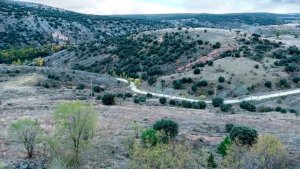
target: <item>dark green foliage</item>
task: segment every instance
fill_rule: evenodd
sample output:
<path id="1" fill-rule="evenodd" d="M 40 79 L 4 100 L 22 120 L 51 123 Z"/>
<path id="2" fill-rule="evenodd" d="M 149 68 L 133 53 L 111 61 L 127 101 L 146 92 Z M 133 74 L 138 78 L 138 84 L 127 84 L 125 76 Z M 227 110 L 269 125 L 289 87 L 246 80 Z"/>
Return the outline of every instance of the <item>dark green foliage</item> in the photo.
<path id="1" fill-rule="evenodd" d="M 176 89 L 182 89 L 183 87 L 182 82 L 179 80 L 175 80 L 173 83 L 173 88 Z"/>
<path id="2" fill-rule="evenodd" d="M 208 169 L 217 168 L 218 167 L 215 161 L 214 156 L 211 152 L 209 156 L 207 159 L 207 167 Z"/>
<path id="3" fill-rule="evenodd" d="M 245 126 L 243 126 L 235 125 L 232 129 L 230 133 L 230 139 L 233 140 L 238 140 L 241 144 L 245 145 L 249 145 L 251 146 L 255 143 L 257 138 L 258 138 L 258 134 L 256 130 L 252 128 Z"/>
<path id="4" fill-rule="evenodd" d="M 265 81 L 265 86 L 268 88 L 272 88 L 272 82 L 271 81 L 267 81 L 266 83 Z"/>
<path id="5" fill-rule="evenodd" d="M 164 105 L 166 104 L 167 100 L 165 97 L 161 97 L 159 100 L 160 103 Z"/>
<path id="6" fill-rule="evenodd" d="M 101 100 L 102 98 L 99 94 L 96 98 L 96 100 Z"/>
<path id="7" fill-rule="evenodd" d="M 208 66 L 213 66 L 214 61 L 213 63 L 213 61 L 209 61 L 207 62 Z"/>
<path id="8" fill-rule="evenodd" d="M 221 47 L 221 43 L 219 42 L 218 42 L 212 46 L 214 47 L 212 48 L 217 49 Z"/>
<path id="9" fill-rule="evenodd" d="M 132 94 L 130 93 L 125 93 L 125 97 L 130 98 L 132 97 Z"/>
<path id="10" fill-rule="evenodd" d="M 248 102 L 244 101 L 240 103 L 240 108 L 241 108 L 248 111 L 253 112 L 257 111 L 256 110 L 256 107 L 252 104 Z"/>
<path id="11" fill-rule="evenodd" d="M 223 105 L 224 101 L 224 99 L 220 97 L 216 97 L 212 99 L 212 103 L 214 107 L 221 107 L 219 106 Z"/>
<path id="12" fill-rule="evenodd" d="M 195 109 L 205 109 L 206 107 L 206 103 L 202 101 L 198 102 L 196 102 L 192 103 L 192 108 Z"/>
<path id="13" fill-rule="evenodd" d="M 148 80 L 148 84 L 151 86 L 157 82 L 157 79 L 154 77 L 150 77 Z"/>
<path id="14" fill-rule="evenodd" d="M 284 87 L 285 88 L 289 87 L 289 85 L 286 79 L 281 79 L 279 82 L 280 87 Z"/>
<path id="15" fill-rule="evenodd" d="M 225 78 L 222 76 L 221 75 L 218 79 L 218 80 L 220 83 L 224 83 L 225 82 Z"/>
<path id="16" fill-rule="evenodd" d="M 152 98 L 154 96 L 150 93 L 147 93 L 146 97 L 147 95 L 147 98 Z"/>
<path id="17" fill-rule="evenodd" d="M 231 123 L 226 123 L 225 128 L 227 133 L 231 132 L 232 128 L 236 125 L 235 124 Z"/>
<path id="18" fill-rule="evenodd" d="M 76 89 L 81 90 L 85 88 L 85 84 L 81 83 L 77 84 L 77 85 Z"/>
<path id="19" fill-rule="evenodd" d="M 199 87 L 204 87 L 208 86 L 208 82 L 206 80 L 202 80 L 198 82 L 195 84 Z"/>
<path id="20" fill-rule="evenodd" d="M 289 109 L 290 113 L 294 114 L 298 114 L 298 111 L 294 109 L 290 109 L 290 111 Z"/>
<path id="21" fill-rule="evenodd" d="M 223 104 L 220 106 L 220 110 L 223 112 L 228 112 L 232 110 L 232 105 L 230 104 Z"/>
<path id="22" fill-rule="evenodd" d="M 216 151 L 224 157 L 227 155 L 227 151 L 229 147 L 230 145 L 231 147 L 232 142 L 228 136 L 226 136 L 223 140 L 218 146 L 217 150 L 219 151 Z"/>
<path id="23" fill-rule="evenodd" d="M 280 112 L 282 109 L 282 107 L 278 106 L 278 108 L 277 106 L 275 110 L 278 112 Z"/>
<path id="24" fill-rule="evenodd" d="M 101 90 L 100 86 L 94 86 L 93 89 L 94 92 L 99 93 L 101 92 Z"/>
<path id="25" fill-rule="evenodd" d="M 200 74 L 201 72 L 202 71 L 198 68 L 197 67 L 194 71 L 194 74 Z"/>
<path id="26" fill-rule="evenodd" d="M 296 83 L 300 82 L 300 77 L 294 77 L 293 80 L 294 83 Z"/>
<path id="27" fill-rule="evenodd" d="M 223 90 L 224 88 L 224 86 L 222 85 L 218 85 L 217 88 L 219 90 Z"/>
<path id="28" fill-rule="evenodd" d="M 167 142 L 170 140 L 175 138 L 178 134 L 178 124 L 172 120 L 168 119 L 162 119 L 157 121 L 156 121 L 154 125 L 153 124 L 153 128 L 154 130 L 163 132 L 166 136 Z"/>
<path id="29" fill-rule="evenodd" d="M 107 93 L 103 95 L 102 99 L 102 103 L 105 105 L 114 105 L 115 103 L 115 96 L 113 94 Z"/>
<path id="30" fill-rule="evenodd" d="M 213 95 L 214 93 L 214 91 L 212 90 L 208 90 L 207 93 L 209 95 Z"/>
<path id="31" fill-rule="evenodd" d="M 286 109 L 282 109 L 279 111 L 283 114 L 286 114 L 287 112 L 287 110 Z"/>
<path id="32" fill-rule="evenodd" d="M 176 106 L 177 103 L 176 100 L 171 99 L 169 102 L 170 105 L 175 106 Z"/>
<path id="33" fill-rule="evenodd" d="M 158 142 L 158 136 L 157 138 L 156 130 L 152 129 L 148 129 L 144 131 L 143 132 L 141 136 L 141 139 L 144 146 L 149 147 L 155 146 Z"/>
<path id="34" fill-rule="evenodd" d="M 182 107 L 187 108 L 192 108 L 193 106 L 192 102 L 188 101 L 182 100 L 181 105 Z"/>

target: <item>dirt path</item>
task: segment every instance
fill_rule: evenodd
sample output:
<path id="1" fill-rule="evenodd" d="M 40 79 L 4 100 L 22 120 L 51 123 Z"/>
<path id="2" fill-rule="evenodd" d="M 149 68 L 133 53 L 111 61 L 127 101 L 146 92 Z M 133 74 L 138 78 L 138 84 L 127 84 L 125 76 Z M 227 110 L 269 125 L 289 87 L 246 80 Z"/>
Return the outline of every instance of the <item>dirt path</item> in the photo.
<path id="1" fill-rule="evenodd" d="M 275 98 L 285 96 L 296 94 L 300 94 L 300 89 L 295 89 L 293 90 L 279 91 L 262 95 L 245 97 L 245 98 L 232 99 L 228 99 L 224 101 L 224 103 L 229 104 L 233 104 L 240 103 L 244 101 L 258 101 L 271 98 Z M 136 93 L 143 94 L 141 95 L 145 95 L 148 93 L 152 94 L 153 96 L 160 97 L 164 97 L 169 99 L 182 100 L 194 102 L 197 102 L 201 100 L 190 99 L 176 96 L 175 96 L 157 93 L 154 93 L 145 91 L 138 89 L 134 83 L 132 82 L 131 81 L 130 86 L 131 90 Z M 119 78 L 115 78 L 119 81 L 126 83 L 128 83 L 129 82 L 125 79 Z M 211 101 L 204 101 L 205 103 L 210 104 L 213 102 Z"/>

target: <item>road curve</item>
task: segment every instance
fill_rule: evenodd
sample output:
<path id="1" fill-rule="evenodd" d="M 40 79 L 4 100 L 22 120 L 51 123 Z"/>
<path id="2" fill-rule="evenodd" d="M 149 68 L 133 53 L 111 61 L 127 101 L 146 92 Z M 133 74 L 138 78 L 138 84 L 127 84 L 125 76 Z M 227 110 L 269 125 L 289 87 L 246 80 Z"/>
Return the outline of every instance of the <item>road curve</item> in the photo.
<path id="1" fill-rule="evenodd" d="M 263 95 L 255 96 L 250 96 L 243 98 L 236 99 L 232 99 L 224 100 L 224 103 L 229 104 L 233 104 L 240 103 L 244 101 L 258 101 L 266 99 L 274 98 L 291 95 L 296 94 L 300 94 L 300 89 L 296 89 L 292 90 L 278 91 L 276 92 Z M 197 102 L 201 100 L 189 99 L 181 97 L 163 94 L 150 92 L 139 90 L 133 82 L 131 82 L 130 85 L 131 90 L 136 93 L 140 94 L 145 95 L 148 93 L 154 95 L 152 96 L 160 97 L 164 97 L 169 99 L 182 100 L 193 102 Z M 126 83 L 128 84 L 128 80 L 121 78 L 117 78 L 115 79 L 121 82 Z M 213 102 L 211 101 L 207 101 L 206 99 L 205 103 L 210 104 Z"/>

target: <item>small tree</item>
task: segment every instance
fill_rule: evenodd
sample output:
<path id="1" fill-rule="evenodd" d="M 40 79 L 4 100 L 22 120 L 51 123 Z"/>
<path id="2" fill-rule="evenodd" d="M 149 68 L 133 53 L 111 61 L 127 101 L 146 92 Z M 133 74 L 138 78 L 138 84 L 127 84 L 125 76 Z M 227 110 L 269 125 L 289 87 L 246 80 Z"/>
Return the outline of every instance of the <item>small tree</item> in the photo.
<path id="1" fill-rule="evenodd" d="M 214 159 L 214 155 L 211 153 L 207 159 L 207 168 L 212 169 L 213 168 L 217 168 L 217 165 Z"/>
<path id="2" fill-rule="evenodd" d="M 164 105 L 166 104 L 167 100 L 165 97 L 161 97 L 159 100 L 160 103 Z"/>
<path id="3" fill-rule="evenodd" d="M 223 104 L 220 106 L 220 110 L 223 112 L 230 112 L 228 111 L 232 110 L 232 105 L 230 104 Z"/>
<path id="4" fill-rule="evenodd" d="M 225 156 L 226 156 L 229 145 L 230 147 L 232 143 L 229 137 L 227 135 L 219 145 L 218 147 L 218 151 L 216 151 L 224 157 Z"/>
<path id="5" fill-rule="evenodd" d="M 148 129 L 146 130 L 142 133 L 142 134 L 141 138 L 143 145 L 147 147 L 151 147 L 155 146 L 158 142 L 158 136 L 157 138 L 156 130 L 152 129 Z"/>
<path id="6" fill-rule="evenodd" d="M 236 140 L 240 142 L 241 144 L 246 145 L 250 145 L 250 146 L 254 144 L 255 143 L 257 138 L 258 138 L 258 134 L 256 130 L 252 128 L 244 126 L 235 125 L 230 132 L 230 139 L 234 141 Z"/>
<path id="7" fill-rule="evenodd" d="M 267 81 L 266 83 L 265 81 L 265 86 L 268 88 L 272 88 L 272 82 L 271 81 Z"/>
<path id="8" fill-rule="evenodd" d="M 89 104 L 77 101 L 72 101 L 74 102 L 69 102 L 61 104 L 57 107 L 57 109 L 54 114 L 54 119 L 57 139 L 60 140 L 61 145 L 65 146 L 65 151 L 67 151 L 70 147 L 73 151 L 74 155 L 74 163 L 79 163 L 79 155 L 81 151 L 89 142 L 87 141 L 93 137 L 97 127 L 98 117 L 96 112 L 95 112 L 93 107 Z"/>
<path id="9" fill-rule="evenodd" d="M 251 112 L 255 112 L 256 111 L 256 107 L 250 103 L 245 101 L 240 103 L 240 108 L 245 109 L 243 110 L 247 110 Z"/>
<path id="10" fill-rule="evenodd" d="M 218 79 L 218 80 L 220 83 L 224 83 L 225 82 L 225 78 L 222 76 L 221 75 Z"/>
<path id="11" fill-rule="evenodd" d="M 109 93 L 105 94 L 102 98 L 102 103 L 106 105 L 114 105 L 115 103 L 115 96 L 112 94 Z"/>
<path id="12" fill-rule="evenodd" d="M 224 101 L 224 99 L 220 97 L 216 97 L 212 99 L 212 103 L 214 107 L 221 107 L 219 106 L 223 105 Z"/>
<path id="13" fill-rule="evenodd" d="M 157 121 L 156 121 L 154 125 L 153 124 L 153 129 L 157 131 L 163 132 L 163 134 L 165 134 L 167 140 L 164 141 L 167 142 L 171 139 L 174 139 L 178 134 L 178 124 L 172 120 L 168 119 L 162 119 Z"/>
<path id="14" fill-rule="evenodd" d="M 27 150 L 27 154 L 28 158 L 32 158 L 34 153 L 35 146 L 41 133 L 42 129 L 39 122 L 35 120 L 29 119 L 23 119 L 12 123 L 9 128 L 9 134 L 12 139 L 20 143 L 24 144 L 25 149 Z"/>
<path id="15" fill-rule="evenodd" d="M 201 72 L 202 71 L 198 68 L 197 67 L 194 71 L 194 74 L 200 74 Z"/>

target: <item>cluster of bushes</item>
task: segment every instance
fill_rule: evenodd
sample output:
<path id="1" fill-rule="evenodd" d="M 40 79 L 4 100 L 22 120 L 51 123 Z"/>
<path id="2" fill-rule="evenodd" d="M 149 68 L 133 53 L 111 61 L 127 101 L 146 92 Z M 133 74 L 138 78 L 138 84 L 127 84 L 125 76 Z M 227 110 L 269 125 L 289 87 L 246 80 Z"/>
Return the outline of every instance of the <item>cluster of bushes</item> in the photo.
<path id="1" fill-rule="evenodd" d="M 256 106 L 255 106 L 252 104 L 248 102 L 244 101 L 240 103 L 240 108 L 251 112 L 256 112 Z"/>
<path id="2" fill-rule="evenodd" d="M 222 112 L 232 112 L 232 108 L 233 108 L 231 104 L 224 104 L 224 99 L 220 97 L 216 97 L 212 99 L 212 105 L 215 107 L 219 107 Z"/>

